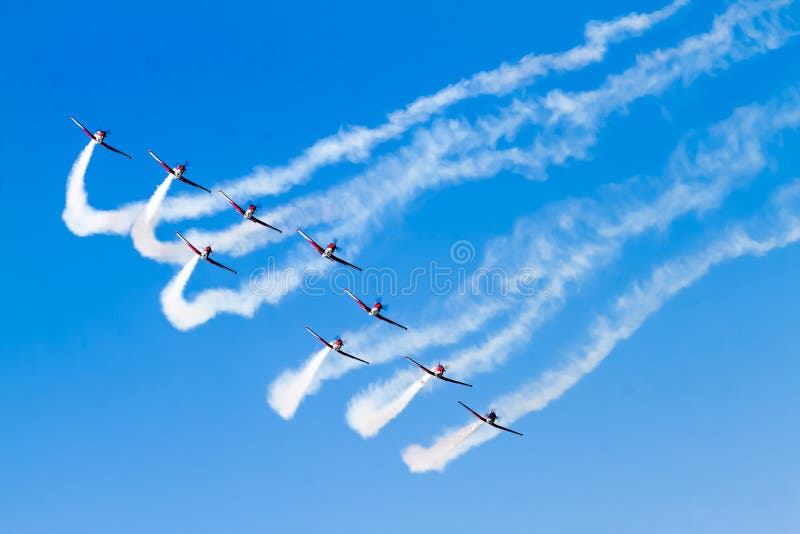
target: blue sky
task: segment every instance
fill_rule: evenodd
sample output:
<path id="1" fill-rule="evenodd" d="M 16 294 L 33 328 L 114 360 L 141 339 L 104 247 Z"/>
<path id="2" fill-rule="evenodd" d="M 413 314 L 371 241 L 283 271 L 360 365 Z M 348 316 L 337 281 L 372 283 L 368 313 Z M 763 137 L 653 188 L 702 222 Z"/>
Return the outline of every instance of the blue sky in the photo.
<path id="1" fill-rule="evenodd" d="M 505 530 L 509 532 L 795 532 L 800 530 L 797 331 L 794 319 L 799 292 L 796 203 L 800 137 L 798 5 L 788 1 L 695 1 L 599 48 L 597 56 L 578 65 L 563 52 L 586 43 L 585 24 L 660 10 L 667 2 L 506 2 L 501 9 L 477 2 L 246 5 L 174 4 L 5 5 L 0 9 L 5 129 L 0 134 L 0 189 L 7 200 L 3 299 L 7 310 L 0 350 L 0 530 L 4 532 L 413 532 Z M 273 259 L 279 267 L 326 266 L 292 230 L 299 224 L 322 243 L 337 237 L 344 257 L 361 266 L 391 267 L 401 281 L 432 262 L 456 269 L 450 245 L 467 239 L 475 254 L 462 268 L 534 269 L 539 279 L 536 295 L 437 294 L 425 283 L 408 295 L 383 294 L 388 316 L 410 327 L 407 333 L 373 322 L 346 297 L 333 291 L 314 297 L 293 288 L 266 304 L 247 285 L 250 275 Z M 128 234 L 112 235 L 78 209 L 63 217 L 68 174 L 88 140 L 68 119 L 73 113 L 91 129 L 111 128 L 109 143 L 134 155 L 133 162 L 96 147 L 84 177 L 90 206 L 124 220 L 120 205 L 148 199 L 165 176 L 145 152 L 150 147 L 169 162 L 192 161 L 187 174 L 203 185 L 232 187 L 253 176 L 263 192 L 282 179 L 291 182 L 278 194 L 241 194 L 260 203 L 259 213 L 285 230 L 281 241 L 241 223 L 219 198 L 211 213 L 177 217 L 176 197 L 201 206 L 185 185 L 172 182 L 152 234 L 135 244 Z M 299 175 L 296 163 L 322 140 L 344 146 L 355 132 L 375 132 L 397 110 L 480 72 L 516 68 L 526 55 L 560 67 L 452 103 L 362 150 Z M 415 380 L 404 353 L 426 363 L 447 362 L 449 375 L 476 384 L 472 390 L 430 384 L 377 429 L 364 406 L 388 408 Z M 214 244 L 216 259 L 239 270 L 238 279 L 205 263 L 196 267 L 183 290 L 165 305 L 161 296 L 192 254 L 173 242 L 175 229 Z M 348 348 L 374 365 L 350 369 L 327 353 L 310 391 L 285 377 L 314 361 L 318 349 L 305 324 L 327 337 L 343 335 Z M 446 441 L 471 421 L 456 399 L 483 411 L 493 407 L 523 438 L 482 428 L 460 442 Z M 251 313 L 227 313 L 201 299 L 217 287 L 239 292 L 233 303 L 254 299 Z M 565 365 L 602 353 L 600 360 L 565 389 L 542 387 L 542 377 L 565 377 Z M 300 396 L 289 414 L 274 408 L 276 383 Z M 344 270 L 326 269 L 321 288 Z M 367 288 L 363 297 L 370 305 L 378 292 Z M 364 439 L 357 430 L 368 427 L 378 434 Z M 487 320 L 464 327 L 483 312 Z"/>

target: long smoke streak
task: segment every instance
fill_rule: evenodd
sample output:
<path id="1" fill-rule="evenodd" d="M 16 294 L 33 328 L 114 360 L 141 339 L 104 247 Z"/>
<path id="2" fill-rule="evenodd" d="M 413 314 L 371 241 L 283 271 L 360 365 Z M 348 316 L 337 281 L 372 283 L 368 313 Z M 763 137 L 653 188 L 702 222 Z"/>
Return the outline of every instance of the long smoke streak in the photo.
<path id="1" fill-rule="evenodd" d="M 737 109 L 730 118 L 711 127 L 709 136 L 698 142 L 698 152 L 688 161 L 684 145 L 674 152 L 665 174 L 670 184 L 648 202 L 639 190 L 642 184 L 611 187 L 612 195 L 606 194 L 601 203 L 588 199 L 559 203 L 539 214 L 521 219 L 510 237 L 495 239 L 486 255 L 509 271 L 524 265 L 532 265 L 547 282 L 550 294 L 547 299 L 530 298 L 514 307 L 507 325 L 482 342 L 445 359 L 448 368 L 456 370 L 463 378 L 491 370 L 505 361 L 515 349 L 529 343 L 535 331 L 563 304 L 568 290 L 612 261 L 626 242 L 649 230 L 666 227 L 677 218 L 692 212 L 699 213 L 718 206 L 733 189 L 747 183 L 767 165 L 764 147 L 777 133 L 800 125 L 800 93 L 794 90 L 763 105 L 752 105 Z M 347 422 L 361 435 L 373 435 L 392 419 L 378 416 L 386 412 L 382 405 L 395 403 L 396 397 L 410 382 L 410 378 L 403 370 L 384 382 L 371 384 L 348 403 Z"/>
<path id="2" fill-rule="evenodd" d="M 609 356 L 618 343 L 631 337 L 649 316 L 657 312 L 668 299 L 705 276 L 713 266 L 748 255 L 762 256 L 777 248 L 781 248 L 800 240 L 800 179 L 778 191 L 762 216 L 745 224 L 735 226 L 697 252 L 680 257 L 657 267 L 643 283 L 635 283 L 615 301 L 609 312 L 596 318 L 588 329 L 589 341 L 558 368 L 544 372 L 539 378 L 522 386 L 516 391 L 494 400 L 491 404 L 501 408 L 507 422 L 512 423 L 531 412 L 541 410 L 570 390 L 580 379 L 590 373 Z M 461 430 L 447 431 L 429 447 L 413 445 L 403 450 L 402 457 L 412 472 L 443 470 L 447 464 L 468 450 L 496 437 L 497 433 L 487 432 L 472 437 L 456 450 L 443 454 L 442 446 L 455 438 Z"/>
<path id="3" fill-rule="evenodd" d="M 556 91 L 531 103 L 516 102 L 495 119 L 482 118 L 475 126 L 456 120 L 436 122 L 430 129 L 417 132 L 413 144 L 380 161 L 371 170 L 322 194 L 314 194 L 274 210 L 267 218 L 279 221 L 300 221 L 304 224 L 346 225 L 362 242 L 367 233 L 380 227 L 380 214 L 401 212 L 417 194 L 426 189 L 494 176 L 504 168 L 528 169 L 532 176 L 540 176 L 547 165 L 562 164 L 570 158 L 581 158 L 596 141 L 597 131 L 609 114 L 648 94 L 658 94 L 678 80 L 690 80 L 705 72 L 726 68 L 733 63 L 782 45 L 794 33 L 782 25 L 787 15 L 781 11 L 789 2 L 785 0 L 735 3 L 723 14 L 716 17 L 709 32 L 688 38 L 674 48 L 640 56 L 634 66 L 619 75 L 610 76 L 599 89 L 573 94 Z M 276 237 L 248 226 L 239 225 L 236 229 L 202 235 L 233 255 L 246 254 Z M 252 296 L 225 290 L 213 290 L 215 298 L 207 299 L 209 305 L 218 305 L 219 309 L 208 309 L 196 316 L 211 318 L 218 312 L 237 313 L 246 301 L 245 314 L 251 315 L 254 304 Z M 502 136 L 511 134 L 530 121 L 546 126 L 530 151 L 518 149 L 497 150 L 491 146 Z M 273 303 L 283 295 L 271 295 Z"/>

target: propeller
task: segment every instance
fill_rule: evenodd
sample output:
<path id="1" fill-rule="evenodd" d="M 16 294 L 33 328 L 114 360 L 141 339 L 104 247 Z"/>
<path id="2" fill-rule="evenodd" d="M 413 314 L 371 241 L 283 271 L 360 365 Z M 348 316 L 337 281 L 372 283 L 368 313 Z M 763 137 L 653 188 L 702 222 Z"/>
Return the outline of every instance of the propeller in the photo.
<path id="1" fill-rule="evenodd" d="M 388 311 L 389 307 L 388 305 L 384 305 L 382 302 L 382 297 L 378 297 L 375 302 L 381 304 L 381 307 L 382 311 Z"/>

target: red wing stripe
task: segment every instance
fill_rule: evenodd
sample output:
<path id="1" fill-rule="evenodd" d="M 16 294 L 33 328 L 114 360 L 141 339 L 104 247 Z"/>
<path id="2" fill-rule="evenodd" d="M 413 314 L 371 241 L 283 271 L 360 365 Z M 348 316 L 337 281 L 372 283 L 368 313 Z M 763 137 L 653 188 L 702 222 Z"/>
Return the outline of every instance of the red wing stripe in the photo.
<path id="1" fill-rule="evenodd" d="M 198 256 L 202 255 L 200 251 L 195 247 L 186 239 L 178 232 L 176 232 L 176 233 L 181 240 L 195 252 Z"/>
<path id="2" fill-rule="evenodd" d="M 173 175 L 175 174 L 172 168 L 171 168 L 159 158 L 150 150 L 148 150 L 149 154 L 164 168 L 168 171 L 167 172 Z"/>
<path id="3" fill-rule="evenodd" d="M 345 292 L 363 309 L 369 313 L 371 309 L 367 306 L 351 292 L 347 289 L 345 289 Z"/>
<path id="4" fill-rule="evenodd" d="M 244 215 L 245 211 L 221 190 L 218 190 L 241 215 Z"/>
<path id="5" fill-rule="evenodd" d="M 328 347 L 328 348 L 333 350 L 333 347 L 326 341 L 309 327 L 305 326 L 306 330 L 310 333 L 322 343 Z"/>
<path id="6" fill-rule="evenodd" d="M 318 253 L 322 254 L 324 253 L 324 249 L 320 246 L 312 239 L 307 235 L 299 228 L 297 228 L 297 232 L 313 246 L 318 252 Z"/>
<path id="7" fill-rule="evenodd" d="M 460 404 L 473 414 L 474 416 L 484 422 L 488 422 L 487 419 L 482 416 L 467 406 L 467 405 L 460 401 L 457 402 Z"/>
<path id="8" fill-rule="evenodd" d="M 75 118 L 76 117 L 70 116 L 71 120 L 83 130 L 90 138 L 94 139 L 94 135 Z"/>
<path id="9" fill-rule="evenodd" d="M 414 360 L 408 356 L 404 356 L 404 358 L 408 360 L 430 375 L 435 377 L 435 373 L 425 367 L 418 362 Z"/>

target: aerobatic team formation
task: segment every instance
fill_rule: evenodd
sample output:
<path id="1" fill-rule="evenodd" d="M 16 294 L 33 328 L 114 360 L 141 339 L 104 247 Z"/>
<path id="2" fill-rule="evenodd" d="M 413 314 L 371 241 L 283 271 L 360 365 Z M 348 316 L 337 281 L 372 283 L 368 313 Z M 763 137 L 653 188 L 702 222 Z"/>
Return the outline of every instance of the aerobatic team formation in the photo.
<path id="1" fill-rule="evenodd" d="M 297 233 L 311 245 L 318 254 L 326 259 L 362 272 L 361 268 L 335 255 L 337 244 L 333 241 L 324 248 L 305 233 L 301 228 L 297 228 Z M 211 194 L 211 190 L 185 177 L 186 165 L 182 163 L 172 168 L 158 157 L 151 149 L 147 152 L 167 171 L 172 178 Z M 370 316 L 405 330 L 408 328 L 382 314 L 383 306 L 379 299 L 371 308 L 348 289 L 344 289 L 346 293 Z M 268 229 L 282 233 L 281 230 L 255 217 L 256 207 L 253 203 L 245 210 L 221 190 L 218 191 L 241 216 Z M 72 115 L 71 120 L 97 144 L 111 151 L 131 159 L 130 155 L 106 143 L 107 131 L 99 130 L 93 133 L 82 124 Z M 445 377 L 446 368 L 440 363 L 432 370 L 408 356 L 403 357 L 428 375 L 446 382 L 471 387 L 471 384 Z M 495 422 L 499 417 L 492 408 L 485 416 L 472 409 L 463 402 L 457 402 L 481 422 L 498 429 L 522 436 L 522 433 L 500 425 Z M 345 357 L 367 364 L 370 362 L 341 350 L 345 342 L 339 338 L 329 343 L 307 325 L 306 330 L 330 350 Z M 206 246 L 201 250 L 196 247 L 177 231 L 177 236 L 201 259 L 237 275 L 237 271 L 210 258 L 212 251 L 211 246 Z"/>

